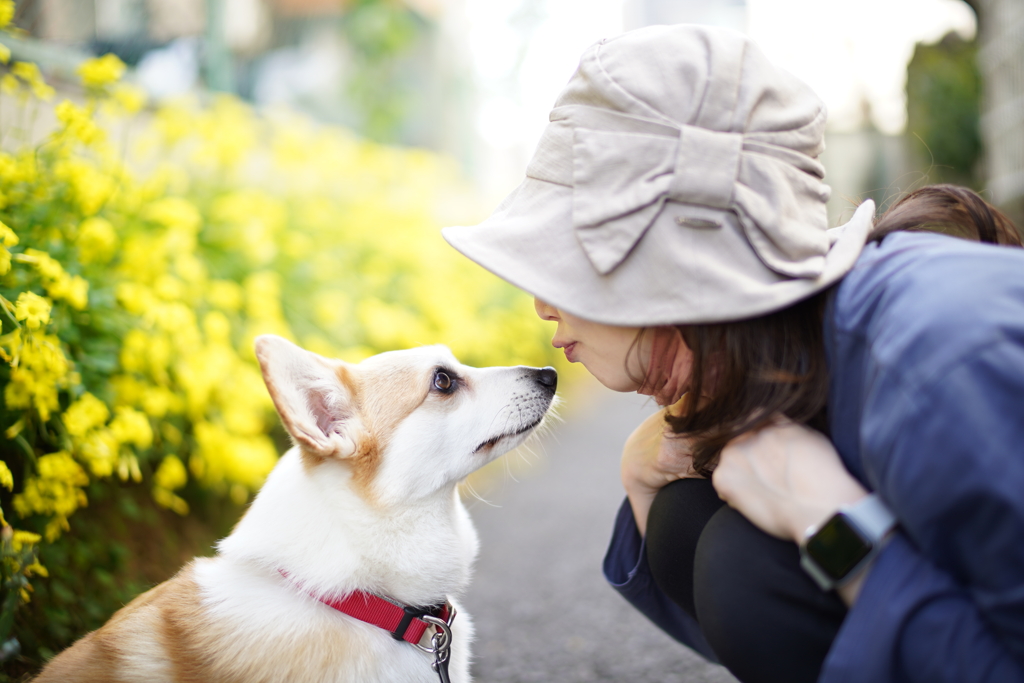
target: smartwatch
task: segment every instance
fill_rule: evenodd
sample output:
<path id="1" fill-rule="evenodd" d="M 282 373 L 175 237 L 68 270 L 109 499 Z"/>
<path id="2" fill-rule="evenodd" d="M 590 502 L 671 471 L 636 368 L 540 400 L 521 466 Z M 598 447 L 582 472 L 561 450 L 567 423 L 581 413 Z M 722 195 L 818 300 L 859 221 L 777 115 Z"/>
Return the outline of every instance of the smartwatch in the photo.
<path id="1" fill-rule="evenodd" d="M 851 505 L 845 506 L 823 523 L 809 528 L 800 547 L 800 565 L 824 592 L 843 585 L 857 575 L 858 571 L 874 558 L 884 545 L 884 541 L 897 522 L 891 511 L 875 494 L 870 494 Z"/>

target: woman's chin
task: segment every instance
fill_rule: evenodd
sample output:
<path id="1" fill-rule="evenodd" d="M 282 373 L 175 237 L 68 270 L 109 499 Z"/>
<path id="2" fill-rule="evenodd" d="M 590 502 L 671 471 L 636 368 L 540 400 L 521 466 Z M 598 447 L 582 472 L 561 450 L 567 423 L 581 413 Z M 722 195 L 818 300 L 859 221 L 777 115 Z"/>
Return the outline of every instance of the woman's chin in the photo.
<path id="1" fill-rule="evenodd" d="M 609 373 L 595 372 L 584 364 L 587 369 L 602 385 L 611 390 L 622 393 L 628 393 L 635 392 L 641 387 L 640 383 L 626 376 L 614 376 Z"/>

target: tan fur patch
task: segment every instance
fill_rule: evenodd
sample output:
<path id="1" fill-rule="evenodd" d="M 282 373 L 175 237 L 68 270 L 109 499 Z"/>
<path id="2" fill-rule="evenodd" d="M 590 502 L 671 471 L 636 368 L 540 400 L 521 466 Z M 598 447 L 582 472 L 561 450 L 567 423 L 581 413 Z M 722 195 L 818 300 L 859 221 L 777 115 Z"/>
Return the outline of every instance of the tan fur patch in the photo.
<path id="1" fill-rule="evenodd" d="M 88 634 L 52 660 L 34 680 L 37 683 L 107 683 L 115 679 L 112 675 L 117 663 L 115 654 L 102 645 L 96 631 Z"/>
<path id="2" fill-rule="evenodd" d="M 188 565 L 173 578 L 140 595 L 116 613 L 103 627 L 81 639 L 49 663 L 35 681 L 42 682 L 81 683 L 146 680 L 155 682 L 196 683 L 212 679 L 202 673 L 184 677 L 178 675 L 179 663 L 191 664 L 197 661 L 196 653 L 185 647 L 185 640 L 178 633 L 170 637 L 163 631 L 173 616 L 187 604 L 193 613 L 198 614 L 197 588 Z M 193 628 L 199 619 L 193 618 L 191 622 Z"/>
<path id="3" fill-rule="evenodd" d="M 337 373 L 339 381 L 352 392 L 354 408 L 364 428 L 364 434 L 358 439 L 359 447 L 352 459 L 353 484 L 367 500 L 372 500 L 371 486 L 391 437 L 398 425 L 424 401 L 427 395 L 426 381 L 422 367 L 381 367 L 356 373 L 346 366 L 340 366 Z"/>
<path id="4" fill-rule="evenodd" d="M 200 683 L 213 680 L 225 680 L 222 676 L 214 677 L 212 668 L 216 653 L 210 649 L 214 644 L 204 637 L 207 624 L 201 605 L 198 587 L 192 575 L 191 565 L 181 572 L 179 580 L 173 585 L 168 586 L 162 597 L 161 611 L 163 618 L 159 625 L 159 635 L 164 648 L 173 664 L 175 683 Z"/>

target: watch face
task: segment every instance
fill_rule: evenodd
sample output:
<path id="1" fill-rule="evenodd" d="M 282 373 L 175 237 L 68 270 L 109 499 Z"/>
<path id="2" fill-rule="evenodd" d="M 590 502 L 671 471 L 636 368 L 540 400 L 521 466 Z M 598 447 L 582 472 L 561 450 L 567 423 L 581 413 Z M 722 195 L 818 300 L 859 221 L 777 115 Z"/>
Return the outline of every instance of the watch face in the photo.
<path id="1" fill-rule="evenodd" d="M 846 520 L 842 515 L 836 514 L 809 539 L 806 545 L 806 551 L 822 571 L 835 581 L 841 580 L 871 551 L 871 544 L 860 535 Z"/>

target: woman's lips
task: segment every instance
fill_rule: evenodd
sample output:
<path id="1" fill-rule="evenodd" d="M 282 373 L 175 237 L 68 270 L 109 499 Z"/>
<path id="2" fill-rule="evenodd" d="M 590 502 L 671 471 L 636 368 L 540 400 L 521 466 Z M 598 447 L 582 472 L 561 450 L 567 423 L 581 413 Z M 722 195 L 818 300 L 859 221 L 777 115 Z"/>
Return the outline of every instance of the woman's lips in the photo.
<path id="1" fill-rule="evenodd" d="M 576 358 L 574 356 L 574 350 L 577 342 L 573 342 L 564 346 L 563 350 L 566 357 L 568 361 L 572 363 L 577 362 Z"/>

